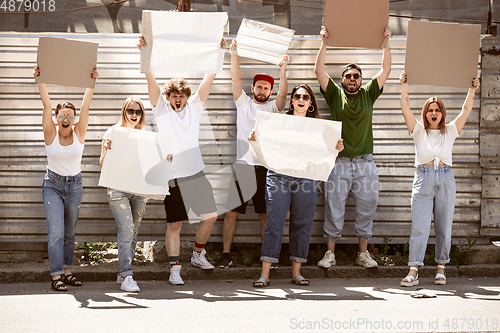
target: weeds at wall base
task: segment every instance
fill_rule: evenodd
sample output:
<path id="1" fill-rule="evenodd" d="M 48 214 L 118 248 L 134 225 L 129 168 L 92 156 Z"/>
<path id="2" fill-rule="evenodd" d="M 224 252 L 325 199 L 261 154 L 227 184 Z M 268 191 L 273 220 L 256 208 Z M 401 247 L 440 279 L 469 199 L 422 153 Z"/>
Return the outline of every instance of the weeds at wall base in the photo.
<path id="1" fill-rule="evenodd" d="M 375 257 L 379 265 L 390 266 L 404 266 L 408 265 L 409 259 L 409 243 L 399 244 L 389 244 L 393 239 L 384 236 L 383 244 L 378 246 L 380 250 L 380 254 Z M 478 241 L 468 238 L 465 241 L 459 241 L 459 245 L 452 245 L 450 253 L 450 260 L 449 265 L 459 266 L 462 265 L 467 265 L 471 263 L 471 258 L 478 250 L 472 249 Z M 435 259 L 435 244 L 428 244 L 425 252 L 424 263 L 425 266 L 437 266 Z"/>
<path id="2" fill-rule="evenodd" d="M 391 244 L 392 238 L 385 237 L 382 244 L 370 244 L 369 249 L 379 266 L 408 266 L 409 242 L 402 244 Z M 261 266 L 260 255 L 261 244 L 248 243 L 250 244 L 233 244 L 231 254 L 234 267 L 252 267 Z M 96 242 L 92 243 L 85 243 L 75 251 L 82 254 L 80 259 L 91 265 L 96 265 L 106 261 L 105 255 L 111 250 L 117 250 L 117 242 Z M 468 239 L 452 246 L 449 265 L 457 266 L 470 264 L 472 256 L 478 251 L 473 248 L 478 240 Z M 337 266 L 344 266 L 355 265 L 359 249 L 357 244 L 337 244 L 335 251 Z M 309 249 L 308 260 L 305 266 L 315 266 L 322 258 L 327 250 L 326 243 L 321 244 L 311 244 Z M 207 259 L 215 265 L 221 260 L 223 251 L 222 243 L 213 242 L 206 245 Z M 436 266 L 435 257 L 435 246 L 431 243 L 427 248 L 424 260 L 424 266 Z M 291 262 L 287 243 L 283 243 L 279 261 L 279 266 L 290 266 Z M 133 265 L 146 265 L 150 260 L 139 250 L 140 243 L 134 259 Z"/>

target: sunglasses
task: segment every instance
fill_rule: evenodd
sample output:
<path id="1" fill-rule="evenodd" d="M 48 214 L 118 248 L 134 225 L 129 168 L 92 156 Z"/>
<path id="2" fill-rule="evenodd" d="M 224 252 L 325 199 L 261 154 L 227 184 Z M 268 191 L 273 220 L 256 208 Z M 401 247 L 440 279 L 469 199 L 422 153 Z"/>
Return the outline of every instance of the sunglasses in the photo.
<path id="1" fill-rule="evenodd" d="M 67 115 L 66 115 L 59 113 L 57 116 L 57 120 L 62 122 L 66 117 L 70 122 L 74 120 L 75 116 L 73 114 Z"/>
<path id="2" fill-rule="evenodd" d="M 143 110 L 139 109 L 140 110 L 130 109 L 126 109 L 127 114 L 131 116 L 135 114 L 138 116 L 142 116 L 143 114 Z"/>
<path id="3" fill-rule="evenodd" d="M 301 99 L 307 102 L 308 101 L 309 101 L 311 97 L 310 96 L 310 95 L 294 94 L 293 99 L 297 101 Z"/>
<path id="4" fill-rule="evenodd" d="M 360 76 L 360 75 L 356 73 L 354 74 L 345 74 L 344 78 L 345 77 L 347 79 L 351 79 L 352 76 L 354 79 L 358 79 Z"/>

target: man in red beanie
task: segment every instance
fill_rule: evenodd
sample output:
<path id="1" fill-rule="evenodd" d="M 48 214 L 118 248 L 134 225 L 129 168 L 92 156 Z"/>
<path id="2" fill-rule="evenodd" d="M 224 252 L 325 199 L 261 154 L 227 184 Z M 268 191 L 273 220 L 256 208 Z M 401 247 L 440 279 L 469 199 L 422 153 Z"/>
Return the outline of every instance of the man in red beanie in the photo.
<path id="1" fill-rule="evenodd" d="M 253 98 L 249 97 L 242 88 L 241 73 L 237 51 L 237 43 L 234 39 L 231 45 L 231 67 L 233 95 L 237 109 L 237 159 L 233 171 L 233 178 L 230 183 L 228 198 L 226 205 L 226 213 L 223 226 L 223 255 L 217 267 L 227 268 L 232 265 L 230 250 L 235 232 L 236 222 L 239 213 L 245 214 L 248 201 L 252 199 L 255 212 L 259 215 L 261 239 L 267 224 L 266 219 L 266 207 L 265 194 L 267 169 L 258 162 L 249 150 L 248 136 L 255 127 L 256 111 L 275 112 L 281 112 L 285 109 L 287 90 L 287 81 L 285 71 L 288 61 L 288 55 L 283 56 L 280 66 L 280 81 L 279 90 L 275 100 L 269 101 L 274 85 L 274 78 L 264 73 L 254 75 L 252 87 Z"/>

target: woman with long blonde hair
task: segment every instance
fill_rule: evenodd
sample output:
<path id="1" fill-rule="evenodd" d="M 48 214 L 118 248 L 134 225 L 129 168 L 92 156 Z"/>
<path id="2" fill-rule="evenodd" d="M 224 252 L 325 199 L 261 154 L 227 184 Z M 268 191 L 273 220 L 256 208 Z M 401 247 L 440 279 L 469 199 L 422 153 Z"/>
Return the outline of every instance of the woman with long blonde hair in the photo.
<path id="1" fill-rule="evenodd" d="M 135 254 L 138 233 L 148 198 L 138 195 L 124 192 L 109 188 L 107 190 L 107 198 L 112 212 L 118 227 L 117 241 L 118 245 L 119 269 L 117 277 L 117 283 L 121 284 L 121 289 L 127 292 L 136 292 L 141 291 L 133 277 L 132 264 Z M 102 141 L 102 147 L 100 159 L 100 166 L 102 167 L 108 150 L 111 149 L 112 143 L 109 137 L 113 127 L 125 127 L 133 129 L 142 130 L 146 129 L 145 114 L 145 110 L 142 101 L 137 97 L 132 96 L 126 99 L 122 105 L 120 121 L 109 129 L 105 134 Z"/>

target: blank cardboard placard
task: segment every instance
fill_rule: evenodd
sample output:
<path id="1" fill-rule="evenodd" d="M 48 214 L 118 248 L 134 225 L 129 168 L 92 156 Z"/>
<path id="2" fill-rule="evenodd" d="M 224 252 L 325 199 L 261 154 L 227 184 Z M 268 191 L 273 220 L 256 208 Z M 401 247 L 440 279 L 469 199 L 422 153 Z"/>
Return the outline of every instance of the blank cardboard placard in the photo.
<path id="1" fill-rule="evenodd" d="M 410 20 L 408 26 L 405 66 L 408 83 L 413 84 L 471 88 L 473 78 L 477 75 L 480 43 L 481 26 L 477 25 L 429 22 Z"/>
<path id="2" fill-rule="evenodd" d="M 99 181 L 99 186 L 107 187 L 124 192 L 136 194 L 151 198 L 160 200 L 169 194 L 168 185 L 170 170 L 170 162 L 166 160 L 166 156 L 170 153 L 170 138 L 167 134 L 127 128 L 118 126 L 113 126 L 109 137 L 112 149 L 108 150 L 103 164 Z"/>
<path id="3" fill-rule="evenodd" d="M 305 117 L 293 116 L 257 111 L 255 131 L 256 141 L 251 141 L 250 150 L 262 165 L 278 173 L 294 177 L 304 178 L 327 181 L 339 152 L 334 148 L 341 137 L 342 122 Z"/>
<path id="4" fill-rule="evenodd" d="M 220 42 L 223 36 L 225 26 L 228 20 L 227 12 L 176 12 L 154 11 L 142 11 L 142 33 L 148 46 L 141 48 L 141 61 L 140 72 L 145 73 L 151 72 L 169 76 L 177 74 L 196 73 L 210 73 L 221 72 L 225 50 L 220 48 Z"/>
<path id="5" fill-rule="evenodd" d="M 291 29 L 284 28 L 280 26 L 270 24 L 247 19 L 243 18 L 236 38 L 237 42 L 237 52 L 239 56 L 253 59 L 277 65 L 279 64 L 283 56 L 287 53 L 295 31 Z"/>
<path id="6" fill-rule="evenodd" d="M 386 44 L 383 36 L 384 30 L 389 21 L 389 0 L 325 0 L 323 24 L 326 28 L 329 34 L 326 43 L 328 46 L 341 47 L 355 47 L 377 49 L 383 48 Z"/>
<path id="7" fill-rule="evenodd" d="M 36 82 L 65 86 L 89 88 L 93 88 L 95 84 L 95 80 L 91 78 L 91 74 L 97 62 L 97 55 L 98 43 L 68 39 L 51 37 L 40 37 L 38 46 L 37 63 L 40 69 L 40 76 L 35 78 Z"/>

